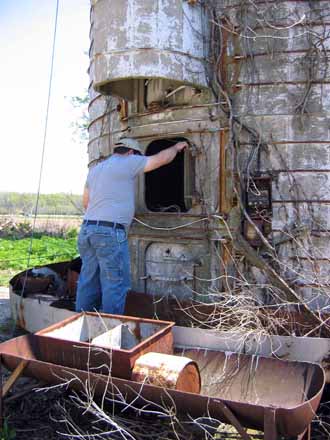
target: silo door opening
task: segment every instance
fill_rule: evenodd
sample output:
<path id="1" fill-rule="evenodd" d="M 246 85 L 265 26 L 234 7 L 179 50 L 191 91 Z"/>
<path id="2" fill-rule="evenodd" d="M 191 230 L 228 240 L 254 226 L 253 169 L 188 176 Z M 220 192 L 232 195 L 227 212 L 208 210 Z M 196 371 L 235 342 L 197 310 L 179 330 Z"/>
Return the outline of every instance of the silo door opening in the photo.
<path id="1" fill-rule="evenodd" d="M 185 153 L 181 151 L 171 163 L 151 172 L 145 174 L 145 199 L 147 208 L 151 211 L 156 212 L 187 212 L 188 209 L 185 202 Z M 180 141 L 187 141 L 183 138 L 176 138 L 174 139 L 162 139 L 151 142 L 146 151 L 147 156 L 156 154 Z"/>

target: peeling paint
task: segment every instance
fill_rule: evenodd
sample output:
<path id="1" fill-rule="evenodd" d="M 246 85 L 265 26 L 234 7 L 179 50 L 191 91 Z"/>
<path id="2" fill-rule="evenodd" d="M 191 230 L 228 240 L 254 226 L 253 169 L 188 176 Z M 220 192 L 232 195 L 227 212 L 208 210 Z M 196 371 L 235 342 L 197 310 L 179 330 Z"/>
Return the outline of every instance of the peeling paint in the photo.
<path id="1" fill-rule="evenodd" d="M 94 42 L 93 47 L 93 59 L 95 66 L 95 70 L 93 74 L 95 88 L 101 90 L 105 83 L 128 80 L 134 77 L 147 78 L 166 78 L 203 87 L 208 86 L 205 71 L 205 46 L 201 37 L 205 32 L 208 22 L 206 18 L 206 9 L 201 6 L 191 8 L 180 0 L 165 0 L 156 2 L 152 0 L 112 0 L 111 2 L 103 1 L 96 2 L 93 7 L 93 18 L 92 33 Z M 109 85 L 110 89 L 116 90 L 115 84 Z"/>

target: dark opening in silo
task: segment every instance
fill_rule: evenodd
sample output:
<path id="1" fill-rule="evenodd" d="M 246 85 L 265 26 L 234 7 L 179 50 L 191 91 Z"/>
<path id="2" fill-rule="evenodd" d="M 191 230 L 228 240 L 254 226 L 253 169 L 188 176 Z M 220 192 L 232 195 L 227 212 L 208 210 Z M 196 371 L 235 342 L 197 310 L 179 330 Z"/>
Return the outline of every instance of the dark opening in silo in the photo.
<path id="1" fill-rule="evenodd" d="M 145 174 L 145 199 L 147 208 L 151 211 L 156 212 L 187 212 L 187 208 L 185 202 L 185 190 L 184 186 L 185 180 L 185 163 L 184 152 L 180 152 L 171 163 L 151 172 Z M 146 151 L 147 156 L 156 154 L 180 141 L 187 141 L 183 138 L 176 138 L 172 139 L 164 139 L 153 141 L 148 147 Z"/>

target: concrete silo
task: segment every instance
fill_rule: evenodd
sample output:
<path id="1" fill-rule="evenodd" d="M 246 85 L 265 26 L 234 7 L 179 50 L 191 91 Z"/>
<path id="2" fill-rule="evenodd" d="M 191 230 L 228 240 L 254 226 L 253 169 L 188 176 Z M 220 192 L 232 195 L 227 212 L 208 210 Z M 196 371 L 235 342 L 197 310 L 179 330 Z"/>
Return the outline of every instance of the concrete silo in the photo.
<path id="1" fill-rule="evenodd" d="M 316 307 L 327 303 L 329 268 L 330 169 L 329 136 L 329 73 L 328 69 L 329 37 L 328 2 L 300 0 L 274 1 L 219 0 L 215 1 L 154 0 L 92 0 L 90 68 L 91 85 L 89 158 L 91 164 L 111 154 L 112 145 L 121 135 L 128 135 L 140 141 L 147 155 L 157 153 L 182 138 L 190 142 L 190 148 L 169 167 L 139 178 L 136 196 L 136 218 L 130 233 L 133 289 L 157 295 L 173 295 L 179 298 L 211 299 L 210 294 L 228 287 L 226 276 L 244 260 L 244 253 L 231 251 L 235 245 L 231 236 L 239 231 L 262 257 L 265 240 L 269 242 L 274 254 L 265 253 L 267 262 L 276 254 L 276 270 L 283 279 Z M 243 270 L 247 279 L 264 280 L 248 263 Z M 263 242 L 253 225 L 263 233 Z M 261 295 L 262 301 L 268 301 L 267 295 Z"/>
<path id="2" fill-rule="evenodd" d="M 109 155 L 113 144 L 121 135 L 128 135 L 140 141 L 146 154 L 154 154 L 174 144 L 178 139 L 187 140 L 190 144 L 189 150 L 179 155 L 173 163 L 139 178 L 136 196 L 136 218 L 130 230 L 130 239 L 132 263 L 132 288 L 138 291 L 167 296 L 206 298 L 210 285 L 216 288 L 217 282 L 202 281 L 219 277 L 219 259 L 217 255 L 223 234 L 215 215 L 219 213 L 219 141 L 222 128 L 219 119 L 219 108 L 208 87 L 211 68 L 208 58 L 210 41 L 209 11 L 205 6 L 179 0 L 154 1 L 136 0 L 114 1 L 100 0 L 92 2 L 91 15 L 90 113 L 91 119 L 90 128 L 89 156 L 91 164 Z"/>

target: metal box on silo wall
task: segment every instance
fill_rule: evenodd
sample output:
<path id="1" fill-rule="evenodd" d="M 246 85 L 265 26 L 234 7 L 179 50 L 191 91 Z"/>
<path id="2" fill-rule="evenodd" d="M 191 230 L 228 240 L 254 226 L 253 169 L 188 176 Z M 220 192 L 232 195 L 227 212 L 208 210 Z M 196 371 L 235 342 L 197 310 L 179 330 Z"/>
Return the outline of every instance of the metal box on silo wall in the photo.
<path id="1" fill-rule="evenodd" d="M 116 95 L 129 100 L 134 99 L 133 78 L 161 78 L 202 88 L 207 86 L 206 61 L 209 42 L 207 38 L 201 38 L 208 26 L 207 9 L 200 4 L 196 4 L 192 7 L 188 2 L 180 0 L 167 0 L 160 2 L 149 0 L 92 0 L 92 19 L 93 33 L 91 57 L 91 62 L 94 73 L 94 87 L 97 91 L 107 95 Z"/>

